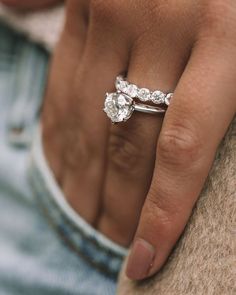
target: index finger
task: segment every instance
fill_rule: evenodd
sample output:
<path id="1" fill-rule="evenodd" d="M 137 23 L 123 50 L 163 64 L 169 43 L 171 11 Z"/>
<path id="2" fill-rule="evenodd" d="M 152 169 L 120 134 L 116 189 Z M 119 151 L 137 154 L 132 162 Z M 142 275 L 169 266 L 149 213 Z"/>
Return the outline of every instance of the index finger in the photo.
<path id="1" fill-rule="evenodd" d="M 198 43 L 194 50 L 178 85 L 166 115 L 158 143 L 156 163 L 152 184 L 144 206 L 133 246 L 129 257 L 126 274 L 129 278 L 138 280 L 143 279 L 155 273 L 164 263 L 183 230 L 199 195 L 211 167 L 218 144 L 224 135 L 236 111 L 235 92 L 235 79 L 236 69 L 232 61 L 235 57 L 234 49 L 229 46 L 223 48 L 212 43 Z"/>

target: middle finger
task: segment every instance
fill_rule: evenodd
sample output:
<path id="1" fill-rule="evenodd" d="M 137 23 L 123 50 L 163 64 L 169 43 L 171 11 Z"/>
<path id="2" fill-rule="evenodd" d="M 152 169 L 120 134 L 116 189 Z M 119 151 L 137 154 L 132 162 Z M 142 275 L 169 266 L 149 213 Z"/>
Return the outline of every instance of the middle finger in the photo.
<path id="1" fill-rule="evenodd" d="M 84 53 L 82 59 L 75 76 L 75 86 L 72 92 L 74 103 L 73 113 L 71 117 L 67 141 L 66 163 L 67 172 L 64 178 L 63 189 L 70 203 L 82 217 L 86 219 L 89 223 L 94 224 L 98 213 L 100 209 L 101 192 L 104 181 L 104 174 L 106 162 L 106 149 L 108 137 L 108 124 L 102 111 L 103 103 L 104 93 L 112 89 L 113 77 L 125 68 L 127 59 L 127 43 L 123 40 L 119 40 L 111 29 L 104 30 L 104 27 L 97 22 L 92 10 L 90 17 L 89 25 Z"/>

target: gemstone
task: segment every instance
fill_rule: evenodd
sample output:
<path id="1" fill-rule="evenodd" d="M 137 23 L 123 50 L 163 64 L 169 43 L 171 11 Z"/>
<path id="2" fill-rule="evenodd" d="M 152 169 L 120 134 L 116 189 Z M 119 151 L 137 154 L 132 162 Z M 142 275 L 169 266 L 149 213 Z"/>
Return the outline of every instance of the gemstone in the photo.
<path id="1" fill-rule="evenodd" d="M 105 101 L 104 108 L 104 110 L 107 115 L 111 120 L 114 123 L 120 122 L 128 120 L 131 116 L 133 112 L 133 99 L 128 96 L 122 93 L 109 93 L 111 94 L 107 94 Z"/>
<path id="2" fill-rule="evenodd" d="M 116 79 L 116 83 L 115 85 L 117 90 L 122 92 L 125 93 L 126 93 L 127 88 L 129 84 L 128 83 L 128 82 L 124 80 L 122 76 L 118 76 Z"/>
<path id="3" fill-rule="evenodd" d="M 125 93 L 131 97 L 132 98 L 133 98 L 137 97 L 138 89 L 138 87 L 137 86 L 133 84 L 129 84 L 126 89 Z"/>
<path id="4" fill-rule="evenodd" d="M 158 91 L 154 91 L 152 94 L 152 95 L 151 99 L 153 103 L 157 104 L 161 104 L 165 102 L 165 94 L 163 92 L 156 90 Z"/>
<path id="5" fill-rule="evenodd" d="M 173 93 L 170 93 L 166 95 L 165 98 L 165 103 L 168 107 L 173 96 Z"/>
<path id="6" fill-rule="evenodd" d="M 145 88 L 141 88 L 140 90 L 139 88 L 138 94 L 138 98 L 142 101 L 146 101 L 150 100 L 151 94 L 149 90 L 150 89 Z"/>

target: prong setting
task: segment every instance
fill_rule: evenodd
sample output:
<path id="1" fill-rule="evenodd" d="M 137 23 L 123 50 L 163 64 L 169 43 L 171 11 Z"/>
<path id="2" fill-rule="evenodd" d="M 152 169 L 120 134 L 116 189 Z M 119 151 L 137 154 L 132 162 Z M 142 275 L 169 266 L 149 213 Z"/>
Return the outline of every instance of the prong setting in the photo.
<path id="1" fill-rule="evenodd" d="M 131 116 L 133 112 L 133 99 L 127 95 L 119 92 L 115 93 L 111 93 L 107 95 L 106 96 L 104 106 L 104 111 L 114 124 L 115 123 L 124 122 L 128 120 Z"/>

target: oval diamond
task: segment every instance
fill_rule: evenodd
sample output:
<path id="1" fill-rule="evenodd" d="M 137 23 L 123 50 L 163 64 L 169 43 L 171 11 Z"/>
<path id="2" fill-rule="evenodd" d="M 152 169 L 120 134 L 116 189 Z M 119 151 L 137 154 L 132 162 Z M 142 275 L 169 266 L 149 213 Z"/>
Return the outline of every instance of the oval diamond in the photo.
<path id="1" fill-rule="evenodd" d="M 132 114 L 134 109 L 133 106 L 133 99 L 128 96 L 124 94 L 120 93 L 110 93 L 112 94 L 107 94 L 104 105 L 104 110 L 107 115 L 111 120 L 114 123 L 126 121 L 130 118 Z"/>

